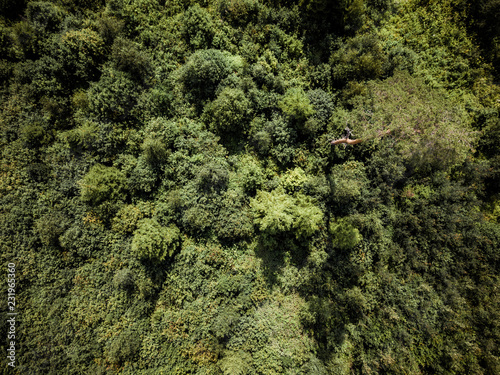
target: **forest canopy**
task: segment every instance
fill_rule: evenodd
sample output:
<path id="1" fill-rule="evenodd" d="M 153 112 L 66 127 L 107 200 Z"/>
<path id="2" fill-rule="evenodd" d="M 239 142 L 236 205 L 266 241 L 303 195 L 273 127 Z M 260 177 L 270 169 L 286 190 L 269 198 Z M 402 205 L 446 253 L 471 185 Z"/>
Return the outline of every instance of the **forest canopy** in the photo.
<path id="1" fill-rule="evenodd" d="M 164 0 L 20 1 L 0 1 L 0 253 L 5 271 L 15 269 L 15 366 L 4 363 L 4 374 L 324 375 L 359 374 L 500 374 L 500 28 L 500 0 L 431 0 Z M 11 349 L 8 319 L 0 320 L 3 353 Z M 2 282 L 2 294 L 6 300 L 13 287 Z M 1 303 L 2 316 L 13 310 Z"/>

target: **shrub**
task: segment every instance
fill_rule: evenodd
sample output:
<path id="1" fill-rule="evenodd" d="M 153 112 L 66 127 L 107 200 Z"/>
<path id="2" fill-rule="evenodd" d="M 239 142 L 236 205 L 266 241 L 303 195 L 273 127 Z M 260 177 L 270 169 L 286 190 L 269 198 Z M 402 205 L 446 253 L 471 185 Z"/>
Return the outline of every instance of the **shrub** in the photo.
<path id="1" fill-rule="evenodd" d="M 193 4 L 184 14 L 182 25 L 182 33 L 190 45 L 195 49 L 205 49 L 211 47 L 214 30 L 214 25 L 211 17 L 207 10 L 201 7 L 197 4 Z"/>
<path id="2" fill-rule="evenodd" d="M 101 38 L 98 33 L 88 27 L 80 30 L 70 30 L 63 34 L 61 38 L 61 51 L 63 63 L 67 72 L 75 78 L 82 81 L 94 80 L 98 74 L 98 67 L 103 62 L 105 54 L 105 47 L 104 42 Z"/>
<path id="3" fill-rule="evenodd" d="M 237 57 L 221 51 L 213 49 L 207 49 L 197 51 L 190 56 L 188 60 L 177 72 L 177 76 L 184 86 L 185 91 L 191 93 L 195 98 L 202 99 L 212 98 L 220 82 L 232 72 L 237 69 L 242 65 L 242 60 Z"/>
<path id="4" fill-rule="evenodd" d="M 100 164 L 95 164 L 88 172 L 81 181 L 81 199 L 86 203 L 94 206 L 107 201 L 116 201 L 121 200 L 125 197 L 126 191 L 126 179 L 124 173 L 113 167 L 107 167 Z"/>
<path id="5" fill-rule="evenodd" d="M 260 191 L 257 193 L 256 197 L 251 200 L 251 206 L 254 216 L 254 222 L 259 228 L 263 232 L 270 235 L 275 235 L 290 231 L 294 232 L 297 238 L 308 237 L 318 230 L 323 220 L 323 212 L 316 206 L 311 198 L 299 193 L 292 196 L 285 193 L 283 189 L 277 189 L 270 192 Z"/>
<path id="6" fill-rule="evenodd" d="M 52 32 L 57 31 L 61 24 L 64 18 L 64 14 L 62 10 L 54 4 L 50 2 L 42 1 L 36 1 L 28 3 L 26 11 L 27 17 L 31 24 L 40 29 Z"/>
<path id="7" fill-rule="evenodd" d="M 154 219 L 146 218 L 139 221 L 138 226 L 134 234 L 132 242 L 132 252 L 140 258 L 149 259 L 156 261 L 162 261 L 173 256 L 180 246 L 180 231 L 174 224 L 167 227 L 162 226 Z"/>
<path id="8" fill-rule="evenodd" d="M 329 227 L 330 232 L 332 236 L 332 240 L 333 246 L 342 249 L 350 249 L 361 243 L 362 237 L 357 228 L 350 224 L 347 218 L 332 220 Z"/>
<path id="9" fill-rule="evenodd" d="M 203 115 L 203 121 L 207 124 L 208 128 L 218 134 L 239 134 L 247 129 L 251 110 L 251 103 L 245 94 L 242 90 L 226 87 L 221 92 L 214 101 L 205 107 L 205 111 Z"/>

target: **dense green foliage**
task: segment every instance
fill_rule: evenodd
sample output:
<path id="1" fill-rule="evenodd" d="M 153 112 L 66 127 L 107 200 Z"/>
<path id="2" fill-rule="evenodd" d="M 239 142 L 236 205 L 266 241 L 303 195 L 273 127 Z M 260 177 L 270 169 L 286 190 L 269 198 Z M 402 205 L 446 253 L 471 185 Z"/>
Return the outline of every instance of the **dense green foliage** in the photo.
<path id="1" fill-rule="evenodd" d="M 16 368 L 2 367 L 7 374 L 327 375 L 336 374 L 499 374 L 500 370 L 500 91 L 498 84 L 500 53 L 499 0 L 432 0 L 208 0 L 4 1 L 0 1 L 0 255 L 5 270 L 12 261 L 16 266 Z M 7 352 L 7 305 L 1 304 L 1 351 Z M 347 126 L 360 144 L 331 146 L 330 141 L 342 137 Z M 4 282 L 0 292 L 7 299 L 8 285 Z"/>

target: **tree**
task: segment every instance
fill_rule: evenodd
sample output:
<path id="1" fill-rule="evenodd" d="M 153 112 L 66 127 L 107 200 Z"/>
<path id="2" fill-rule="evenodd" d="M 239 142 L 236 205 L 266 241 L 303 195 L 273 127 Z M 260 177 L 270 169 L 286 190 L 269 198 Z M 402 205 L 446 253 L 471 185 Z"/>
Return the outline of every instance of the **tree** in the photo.
<path id="1" fill-rule="evenodd" d="M 203 100 L 212 98 L 220 82 L 232 72 L 241 67 L 243 63 L 242 59 L 237 56 L 232 56 L 231 54 L 214 49 L 206 49 L 197 51 L 191 55 L 186 63 L 176 73 L 179 80 L 184 86 L 185 91 L 190 92 L 196 99 Z"/>
<path id="2" fill-rule="evenodd" d="M 399 73 L 394 76 L 383 81 L 373 81 L 368 84 L 369 94 L 358 96 L 352 112 L 338 111 L 335 120 L 339 127 L 348 124 L 358 139 L 352 140 L 347 137 L 333 141 L 332 144 L 356 144 L 364 140 L 372 140 L 376 143 L 383 136 L 392 136 L 396 141 L 396 147 L 403 156 L 417 167 L 431 166 L 441 168 L 447 168 L 462 162 L 468 153 L 472 152 L 475 141 L 475 136 L 470 126 L 470 118 L 462 104 L 457 100 L 451 98 L 441 90 L 429 88 L 421 79 L 411 77 L 406 73 Z"/>
<path id="3" fill-rule="evenodd" d="M 70 30 L 64 33 L 61 37 L 61 47 L 59 52 L 67 73 L 69 74 L 72 79 L 76 78 L 79 82 L 83 82 L 93 80 L 98 76 L 98 67 L 103 62 L 105 54 L 105 47 L 104 42 L 96 31 L 89 28 L 85 28 L 80 30 Z"/>
<path id="4" fill-rule="evenodd" d="M 206 9 L 202 8 L 197 4 L 193 4 L 184 14 L 182 25 L 182 33 L 190 45 L 195 49 L 202 49 L 211 47 L 214 31 L 214 27 L 212 19 Z"/>
<path id="5" fill-rule="evenodd" d="M 348 218 L 336 219 L 338 220 L 331 221 L 329 228 L 332 235 L 332 241 L 334 246 L 340 249 L 350 249 L 361 243 L 362 237 L 357 228 L 350 224 Z"/>
<path id="6" fill-rule="evenodd" d="M 293 196 L 286 194 L 283 189 L 277 189 L 270 192 L 262 191 L 258 191 L 256 197 L 252 199 L 250 205 L 254 215 L 254 221 L 261 231 L 269 235 L 276 235 L 287 232 L 293 232 L 297 238 L 307 238 L 314 234 L 319 228 L 323 220 L 323 213 L 314 203 L 312 199 L 298 192 Z"/>
<path id="7" fill-rule="evenodd" d="M 116 70 L 127 72 L 132 79 L 136 82 L 143 84 L 149 79 L 152 74 L 152 65 L 149 57 L 145 52 L 141 50 L 137 44 L 129 40 L 119 37 L 114 40 L 111 53 L 111 59 Z"/>
<path id="8" fill-rule="evenodd" d="M 202 117 L 210 130 L 217 134 L 224 136 L 241 134 L 247 129 L 251 111 L 251 104 L 244 92 L 240 89 L 225 87 L 220 93 L 215 100 L 206 106 Z"/>
<path id="9" fill-rule="evenodd" d="M 132 252 L 140 258 L 149 259 L 155 261 L 162 261 L 173 256 L 180 247 L 180 230 L 173 224 L 167 227 L 162 226 L 154 219 L 146 218 L 139 221 L 137 229 L 135 230 L 132 242 Z"/>
<path id="10" fill-rule="evenodd" d="M 89 105 L 90 109 L 95 116 L 104 121 L 124 121 L 132 119 L 132 111 L 137 103 L 138 94 L 136 84 L 130 78 L 128 74 L 116 70 L 112 68 L 106 67 L 103 72 L 98 82 L 92 84 L 88 91 Z"/>
<path id="11" fill-rule="evenodd" d="M 81 181 L 81 200 L 89 204 L 95 206 L 106 201 L 115 201 L 124 199 L 126 188 L 126 179 L 123 173 L 114 167 L 107 167 L 100 164 L 95 164 L 88 172 Z"/>
<path id="12" fill-rule="evenodd" d="M 299 123 L 303 123 L 307 118 L 315 113 L 314 109 L 309 99 L 304 91 L 300 88 L 293 88 L 288 90 L 282 99 L 279 103 L 280 108 L 282 109 L 284 113 L 296 119 Z"/>
<path id="13" fill-rule="evenodd" d="M 343 43 L 341 43 L 338 49 L 331 54 L 330 59 L 330 64 L 332 67 L 332 72 L 333 80 L 338 84 L 342 85 L 351 81 L 360 81 L 379 78 L 383 75 L 387 56 L 378 37 L 372 34 L 361 34 L 348 39 Z"/>
<path id="14" fill-rule="evenodd" d="M 28 3 L 26 11 L 27 17 L 31 24 L 33 24 L 38 30 L 45 31 L 49 31 L 53 32 L 58 30 L 63 20 L 65 15 L 63 11 L 59 7 L 54 4 L 50 2 L 42 1 L 33 1 Z"/>
<path id="15" fill-rule="evenodd" d="M 180 246 L 180 233 L 179 228 L 172 224 L 167 227 L 161 226 L 155 219 L 145 218 L 138 222 L 132 241 L 132 252 L 140 258 L 150 259 L 156 261 L 162 261 L 173 256 Z"/>

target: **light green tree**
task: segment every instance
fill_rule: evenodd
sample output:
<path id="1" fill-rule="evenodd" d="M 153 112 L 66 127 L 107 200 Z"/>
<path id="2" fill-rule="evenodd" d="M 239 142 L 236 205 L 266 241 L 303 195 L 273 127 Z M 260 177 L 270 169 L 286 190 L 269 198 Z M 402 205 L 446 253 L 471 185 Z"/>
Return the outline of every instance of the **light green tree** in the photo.
<path id="1" fill-rule="evenodd" d="M 154 219 L 146 218 L 139 221 L 132 241 L 132 252 L 140 258 L 144 258 L 159 261 L 161 261 L 173 256 L 180 246 L 180 230 L 173 224 L 167 227 L 162 226 Z"/>
<path id="2" fill-rule="evenodd" d="M 293 88 L 288 90 L 282 99 L 279 103 L 280 108 L 288 115 L 291 116 L 301 122 L 302 122 L 310 116 L 314 114 L 314 109 L 309 99 L 304 91 L 300 88 Z"/>
<path id="3" fill-rule="evenodd" d="M 124 198 L 126 189 L 126 179 L 124 174 L 115 167 L 107 167 L 100 164 L 96 164 L 89 170 L 80 183 L 81 189 L 81 200 L 91 205 L 97 205 L 106 201 L 116 201 Z"/>
<path id="4" fill-rule="evenodd" d="M 424 167 L 430 165 L 441 168 L 447 168 L 463 161 L 468 153 L 472 152 L 475 141 L 475 135 L 470 126 L 471 120 L 464 107 L 459 101 L 450 97 L 446 92 L 429 87 L 420 79 L 412 77 L 406 73 L 399 73 L 383 81 L 373 81 L 368 84 L 368 93 L 354 99 L 355 105 L 352 111 L 341 110 L 336 113 L 333 120 L 338 126 L 339 130 L 346 124 L 350 127 L 357 140 L 346 137 L 331 141 L 334 145 L 342 143 L 354 144 L 367 140 L 371 140 L 376 143 L 385 136 L 393 137 L 396 142 L 395 146 L 405 159 L 409 160 L 417 167 Z"/>
<path id="5" fill-rule="evenodd" d="M 285 232 L 293 232 L 297 238 L 305 238 L 310 236 L 318 230 L 323 220 L 323 212 L 316 206 L 311 198 L 301 193 L 297 193 L 293 196 L 287 194 L 281 187 L 270 192 L 262 191 L 258 191 L 256 197 L 252 199 L 250 204 L 254 215 L 254 221 L 258 226 L 261 231 L 271 235 L 276 235 Z"/>

